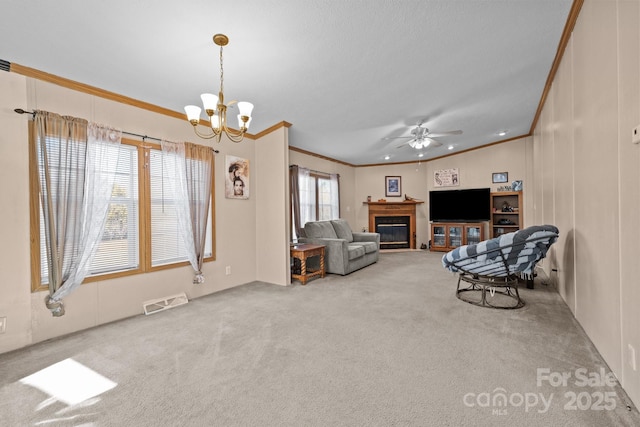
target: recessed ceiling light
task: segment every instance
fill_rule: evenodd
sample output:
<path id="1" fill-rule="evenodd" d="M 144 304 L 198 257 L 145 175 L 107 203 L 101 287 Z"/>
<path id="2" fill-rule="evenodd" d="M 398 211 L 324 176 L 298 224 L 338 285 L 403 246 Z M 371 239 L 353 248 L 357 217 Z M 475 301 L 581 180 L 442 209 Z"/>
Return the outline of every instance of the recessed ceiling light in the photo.
<path id="1" fill-rule="evenodd" d="M 384 158 L 385 160 L 389 160 L 390 158 L 389 154 L 388 156 L 387 154 Z"/>
<path id="2" fill-rule="evenodd" d="M 504 130 L 500 131 L 498 133 L 499 136 L 504 136 L 506 135 L 508 131 Z"/>
<path id="3" fill-rule="evenodd" d="M 425 155 L 423 153 L 419 153 L 418 156 L 418 157 L 422 157 Z"/>
<path id="4" fill-rule="evenodd" d="M 454 146 L 453 145 L 449 145 L 447 148 L 449 149 L 447 150 L 453 150 L 454 148 Z"/>

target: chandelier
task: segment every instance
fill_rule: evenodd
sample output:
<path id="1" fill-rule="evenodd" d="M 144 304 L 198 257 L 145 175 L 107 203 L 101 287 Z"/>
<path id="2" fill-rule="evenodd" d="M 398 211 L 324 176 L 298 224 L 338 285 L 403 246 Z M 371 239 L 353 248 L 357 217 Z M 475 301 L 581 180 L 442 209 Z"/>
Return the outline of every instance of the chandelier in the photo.
<path id="1" fill-rule="evenodd" d="M 210 93 L 203 93 L 201 97 L 204 109 L 209 118 L 211 130 L 206 133 L 201 133 L 197 127 L 200 121 L 201 108 L 195 105 L 188 105 L 184 107 L 188 121 L 192 124 L 195 132 L 200 137 L 206 139 L 216 138 L 218 144 L 221 140 L 223 133 L 233 142 L 237 143 L 242 141 L 251 121 L 251 115 L 254 105 L 248 102 L 242 102 L 232 101 L 227 104 L 224 103 L 223 87 L 223 47 L 227 45 L 229 41 L 228 37 L 223 34 L 215 34 L 213 38 L 214 43 L 220 47 L 220 88 L 218 96 Z M 227 107 L 236 103 L 240 114 L 237 114 L 239 130 L 233 129 L 228 127 L 227 114 Z"/>

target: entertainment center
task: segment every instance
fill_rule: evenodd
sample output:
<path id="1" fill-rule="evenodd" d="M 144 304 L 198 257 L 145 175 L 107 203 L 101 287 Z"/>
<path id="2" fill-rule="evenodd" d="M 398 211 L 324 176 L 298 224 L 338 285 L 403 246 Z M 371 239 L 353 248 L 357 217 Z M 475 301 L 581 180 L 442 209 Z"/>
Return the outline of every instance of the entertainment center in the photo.
<path id="1" fill-rule="evenodd" d="M 429 191 L 429 212 L 431 244 L 429 250 L 447 252 L 463 245 L 475 244 L 485 240 L 485 226 L 489 222 L 489 238 L 493 238 L 509 232 L 516 231 L 522 228 L 522 192 L 503 191 L 497 192 L 491 192 L 489 188 L 449 190 Z"/>
<path id="2" fill-rule="evenodd" d="M 463 245 L 474 244 L 478 243 L 484 240 L 484 223 L 431 223 L 431 251 L 440 251 L 447 252 Z"/>

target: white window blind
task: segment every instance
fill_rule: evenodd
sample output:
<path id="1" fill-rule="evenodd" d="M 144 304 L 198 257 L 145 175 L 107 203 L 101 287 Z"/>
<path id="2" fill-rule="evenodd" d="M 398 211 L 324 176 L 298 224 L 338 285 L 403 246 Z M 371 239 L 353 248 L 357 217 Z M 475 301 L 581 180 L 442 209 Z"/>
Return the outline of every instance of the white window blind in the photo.
<path id="1" fill-rule="evenodd" d="M 138 237 L 138 218 L 139 214 L 138 195 L 138 178 L 137 155 L 136 147 L 124 145 L 120 145 L 119 153 L 115 151 L 111 154 L 118 157 L 118 164 L 111 201 L 108 211 L 104 233 L 91 265 L 88 276 L 112 272 L 138 268 L 139 264 Z M 48 284 L 48 269 L 44 221 L 42 206 L 40 206 L 40 250 L 41 284 Z M 56 156 L 56 152 L 50 152 L 50 156 Z M 54 192 L 56 186 L 52 186 Z"/>
<path id="2" fill-rule="evenodd" d="M 139 227 L 138 154 L 135 146 L 121 144 L 115 180 L 102 239 L 90 268 L 90 275 L 102 274 L 102 273 L 135 269 L 139 267 Z"/>
<path id="3" fill-rule="evenodd" d="M 331 184 L 329 179 L 318 177 L 317 180 L 317 187 L 318 195 L 317 199 L 318 203 L 317 212 L 318 216 L 317 220 L 327 220 L 334 219 L 332 215 L 332 207 L 331 188 Z"/>
<path id="4" fill-rule="evenodd" d="M 176 170 L 166 170 L 162 160 L 162 152 L 158 150 L 151 150 L 149 157 L 150 179 L 151 238 L 151 266 L 157 266 L 184 261 L 188 261 L 187 254 L 181 233 L 175 208 L 175 196 L 173 191 L 174 185 L 173 181 L 176 174 Z M 205 257 L 210 257 L 212 253 L 212 244 L 211 233 L 207 231 L 207 237 L 205 247 Z M 206 229 L 211 230 L 212 222 L 211 208 Z"/>
<path id="5" fill-rule="evenodd" d="M 303 219 L 303 223 L 316 220 L 316 186 L 315 177 L 311 176 L 301 177 L 299 186 L 301 211 L 308 213 Z"/>

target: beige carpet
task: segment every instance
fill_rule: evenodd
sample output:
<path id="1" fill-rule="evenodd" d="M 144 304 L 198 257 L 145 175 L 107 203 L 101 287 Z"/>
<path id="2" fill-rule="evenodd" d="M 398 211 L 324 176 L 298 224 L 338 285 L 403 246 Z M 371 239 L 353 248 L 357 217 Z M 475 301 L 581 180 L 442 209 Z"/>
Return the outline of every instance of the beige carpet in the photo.
<path id="1" fill-rule="evenodd" d="M 422 251 L 383 253 L 378 263 L 344 277 L 334 275 L 287 287 L 253 283 L 191 301 L 186 305 L 148 316 L 141 315 L 0 356 L 0 424 L 4 426 L 465 426 L 640 426 L 640 416 L 618 384 L 583 384 L 582 377 L 607 377 L 608 369 L 555 290 L 537 283 L 534 290 L 522 289 L 521 294 L 527 305 L 521 310 L 501 311 L 472 306 L 455 298 L 456 277 L 442 269 L 439 254 Z M 68 385 L 75 396 L 39 385 L 32 374 L 50 366 L 73 369 L 62 381 L 46 380 L 44 384 Z M 570 375 L 565 384 L 552 382 L 563 374 Z"/>

